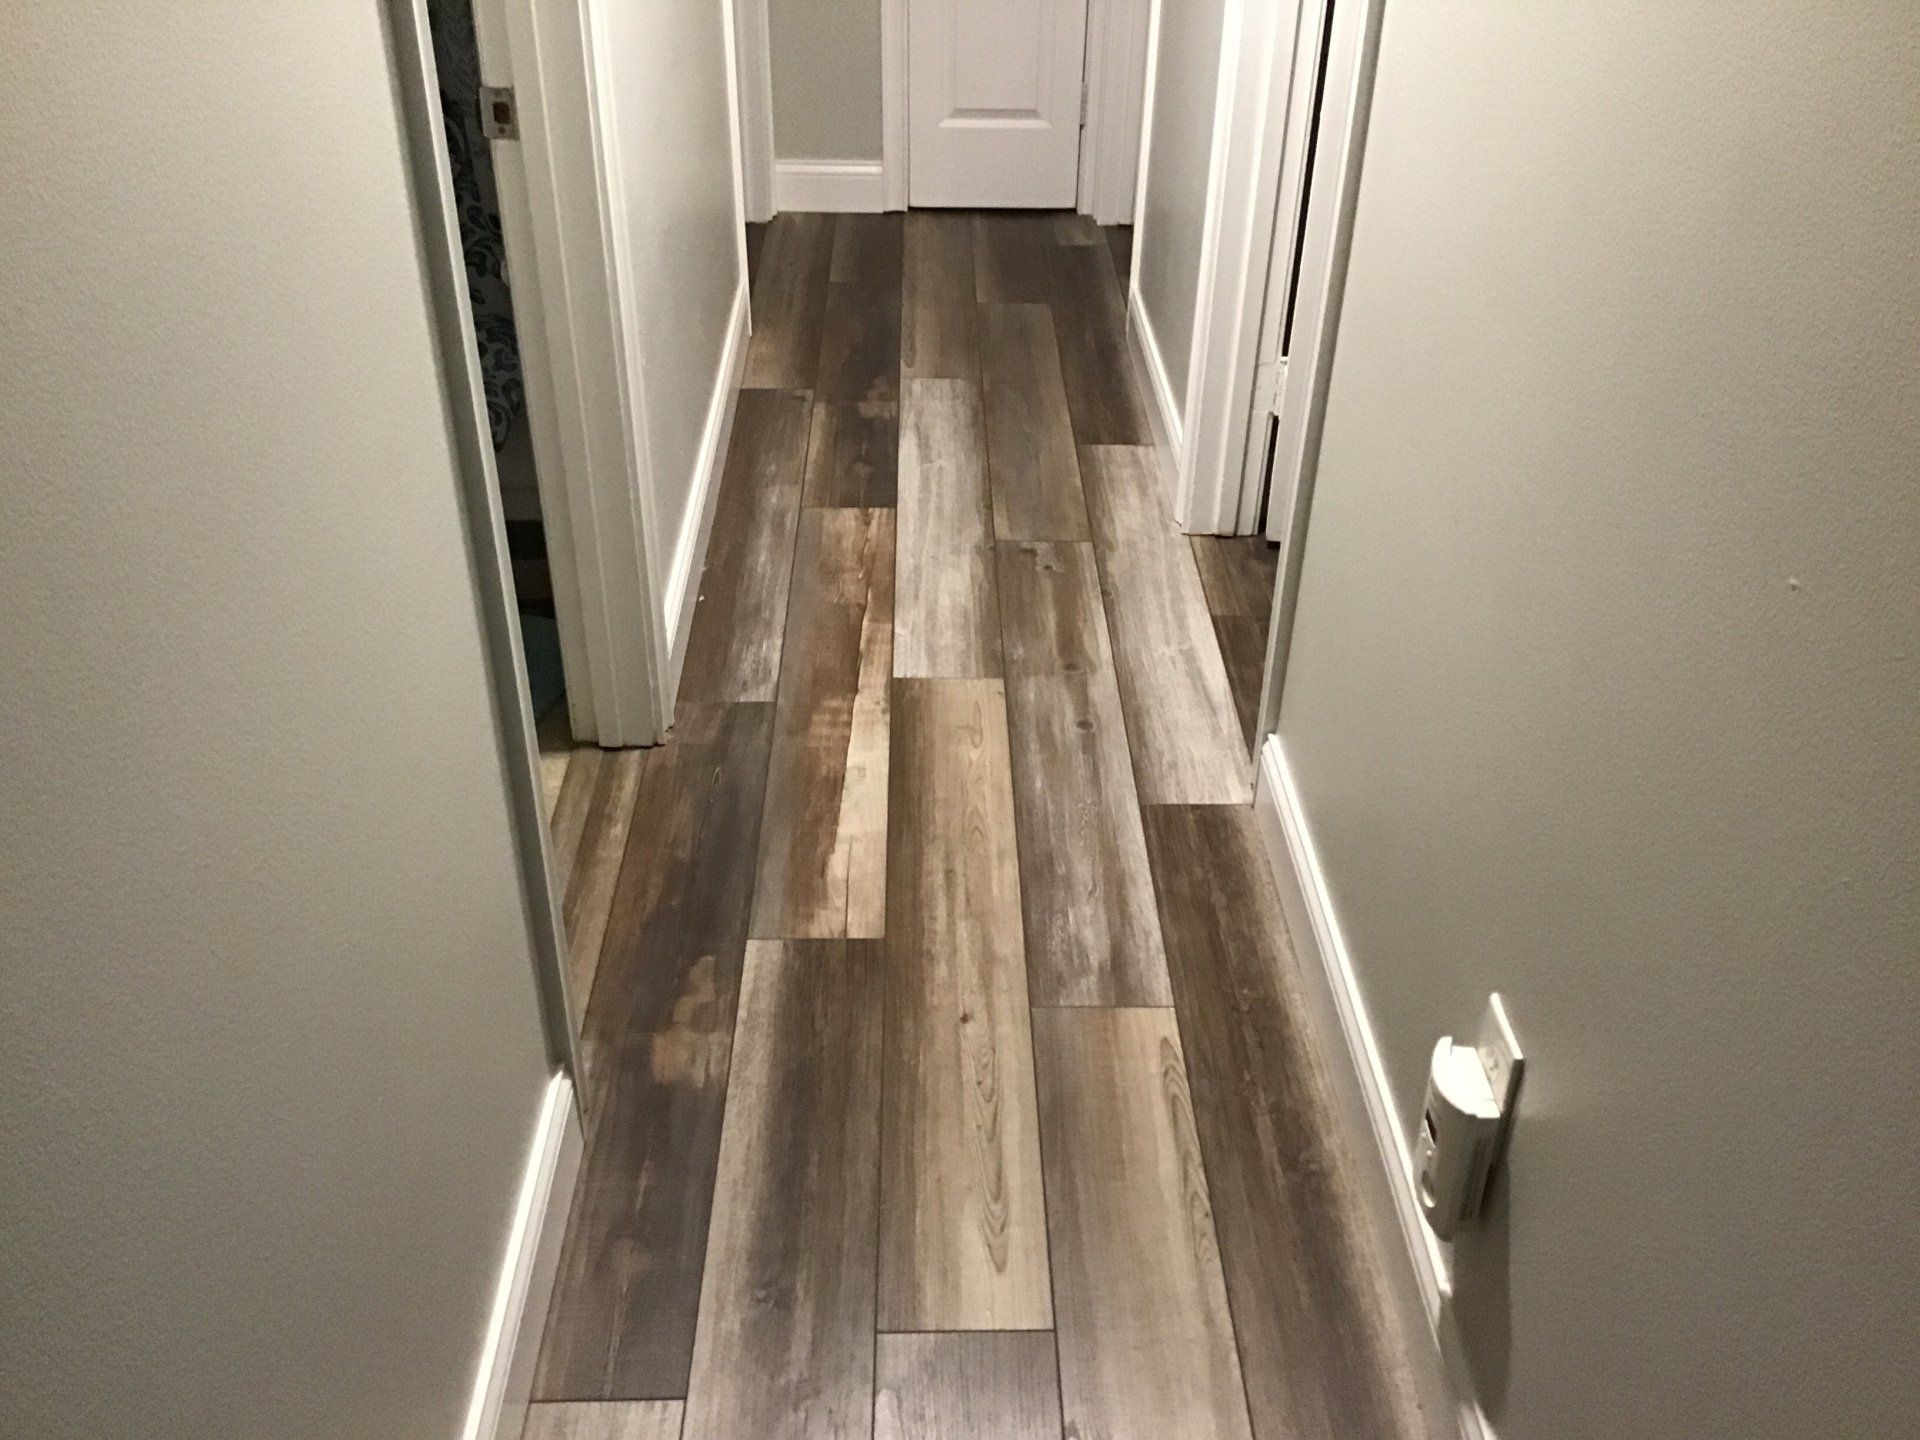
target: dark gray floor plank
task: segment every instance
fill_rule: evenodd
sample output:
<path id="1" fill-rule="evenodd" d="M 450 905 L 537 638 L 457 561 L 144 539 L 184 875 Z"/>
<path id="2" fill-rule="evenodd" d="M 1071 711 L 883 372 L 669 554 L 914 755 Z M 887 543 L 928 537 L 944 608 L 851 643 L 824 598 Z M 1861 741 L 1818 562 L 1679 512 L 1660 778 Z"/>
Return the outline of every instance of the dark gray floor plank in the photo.
<path id="1" fill-rule="evenodd" d="M 890 507 L 896 504 L 899 445 L 898 405 L 890 401 L 817 401 L 814 406 L 804 482 L 803 504 L 810 506 Z"/>
<path id="2" fill-rule="evenodd" d="M 1361 1435 L 1389 1440 L 1439 1433 L 1420 1412 L 1404 1348 L 1384 1327 L 1388 1305 L 1358 1231 L 1354 1165 L 1337 1144 L 1334 1112 L 1299 989 L 1288 934 L 1255 816 L 1247 807 L 1148 807 L 1146 816 L 1194 1106 L 1258 1440 L 1326 1440 Z"/>
<path id="3" fill-rule="evenodd" d="M 822 327 L 833 246 L 834 216 L 785 212 L 769 222 L 760 253 L 759 272 L 753 288 L 752 334 L 749 342 L 743 384 L 750 388 L 812 388 L 821 351 Z"/>
<path id="4" fill-rule="evenodd" d="M 1144 402 L 1132 377 L 1132 363 L 1127 351 L 1125 302 L 1105 250 L 1096 247 L 1060 246 L 1052 251 L 1050 300 L 1054 308 L 1062 374 L 1075 437 L 1082 444 L 1151 444 L 1153 437 Z"/>
<path id="5" fill-rule="evenodd" d="M 964 212 L 911 211 L 905 216 L 902 340 L 902 374 L 908 378 L 950 378 L 979 381 L 972 221 Z"/>
<path id="6" fill-rule="evenodd" d="M 897 402 L 900 374 L 901 290 L 898 283 L 835 283 L 828 285 L 815 392 L 819 399 L 862 402 Z"/>
<path id="7" fill-rule="evenodd" d="M 1054 216 L 1046 212 L 996 211 L 974 215 L 975 294 L 980 303 L 1045 302 L 1051 297 L 1050 258 L 1057 245 Z"/>
<path id="8" fill-rule="evenodd" d="M 859 941 L 753 941 L 748 951 L 684 1432 L 685 1440 L 730 1440 L 775 1435 L 801 1440 L 865 1440 L 872 1434 L 878 1141 L 881 1072 L 881 958 L 877 944 Z"/>
<path id="9" fill-rule="evenodd" d="M 1121 290 L 1124 295 L 1128 288 L 1132 262 L 1133 230 L 1132 226 L 1108 226 L 1103 229 Z"/>
<path id="10" fill-rule="evenodd" d="M 995 304 L 980 307 L 982 380 L 991 490 L 996 537 L 1003 540 L 1085 540 L 1091 536 L 1050 306 L 1038 304 Z"/>
<path id="11" fill-rule="evenodd" d="M 830 275 L 832 282 L 900 286 L 903 275 L 904 214 L 898 212 L 875 214 L 840 214 L 836 220 Z"/>

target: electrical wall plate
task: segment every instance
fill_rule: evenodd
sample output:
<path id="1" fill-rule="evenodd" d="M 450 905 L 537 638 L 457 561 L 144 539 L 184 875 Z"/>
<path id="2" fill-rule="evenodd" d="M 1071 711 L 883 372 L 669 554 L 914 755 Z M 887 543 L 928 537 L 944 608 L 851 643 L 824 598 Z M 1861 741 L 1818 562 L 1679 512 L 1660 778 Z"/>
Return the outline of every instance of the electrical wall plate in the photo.
<path id="1" fill-rule="evenodd" d="M 1495 1150 L 1495 1165 L 1503 1158 L 1507 1133 L 1511 1126 L 1525 1061 L 1502 996 L 1497 992 L 1491 994 L 1477 1033 L 1475 1046 L 1501 1117 L 1500 1131 Z"/>

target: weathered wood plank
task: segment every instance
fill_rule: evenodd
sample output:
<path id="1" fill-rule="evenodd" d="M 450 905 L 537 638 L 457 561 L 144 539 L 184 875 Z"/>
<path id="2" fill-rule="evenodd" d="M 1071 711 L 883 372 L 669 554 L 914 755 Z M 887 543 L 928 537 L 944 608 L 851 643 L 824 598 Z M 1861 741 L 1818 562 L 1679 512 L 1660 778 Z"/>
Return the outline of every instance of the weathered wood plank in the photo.
<path id="1" fill-rule="evenodd" d="M 892 402 L 821 402 L 814 405 L 804 482 L 803 503 L 809 506 L 891 507 L 896 503 L 899 442 L 898 405 Z"/>
<path id="2" fill-rule="evenodd" d="M 995 532 L 999 539 L 1087 540 L 1090 530 L 1050 307 L 1038 303 L 981 306 L 981 354 L 984 409 Z"/>
<path id="3" fill-rule="evenodd" d="M 923 1334 L 883 1334 L 878 1337 L 874 1440 L 1060 1440 L 1062 1433 L 1054 1336 L 1048 1331 Z"/>
<path id="4" fill-rule="evenodd" d="M 685 1440 L 727 1440 L 778 1435 L 803 1440 L 865 1440 L 872 1434 L 878 1142 L 881 1071 L 881 958 L 877 944 L 854 941 L 754 942 L 748 951 L 685 1426 Z"/>
<path id="5" fill-rule="evenodd" d="M 984 426 L 977 386 L 963 380 L 906 380 L 901 420 L 895 674 L 904 677 L 991 677 L 1000 675 L 1000 617 L 996 591 Z"/>
<path id="6" fill-rule="evenodd" d="M 673 738 L 648 754 L 633 808 L 646 819 L 630 836 L 583 1031 L 590 1138 L 563 1248 L 533 1394 L 543 1400 L 678 1398 L 686 1393 L 751 886 L 751 870 L 740 858 L 756 852 L 772 705 L 682 705 Z"/>
<path id="7" fill-rule="evenodd" d="M 888 771 L 888 709 L 892 659 L 894 531 L 892 512 L 880 509 L 807 509 L 800 520 L 758 864 L 752 925 L 755 937 L 879 937 L 885 928 Z"/>
<path id="8" fill-rule="evenodd" d="M 1034 1017 L 1066 1433 L 1115 1440 L 1161 1440 L 1172 1435 L 1247 1440 L 1249 1424 L 1213 1223 L 1173 1012 L 1163 1009 L 1041 1009 Z"/>
<path id="9" fill-rule="evenodd" d="M 538 1403 L 530 1406 L 521 1440 L 679 1440 L 683 1407 L 681 1400 L 661 1401 L 617 1401 Z"/>
<path id="10" fill-rule="evenodd" d="M 1145 817 L 1172 967 L 1199 1139 L 1203 1150 L 1256 1435 L 1263 1440 L 1334 1440 L 1338 1437 L 1425 1437 L 1442 1427 L 1422 1418 L 1404 1336 L 1391 1334 L 1386 1317 L 1395 1312 L 1355 1218 L 1362 1213 L 1352 1160 L 1334 1139 L 1340 1133 L 1257 820 L 1245 807 L 1149 807 Z"/>
<path id="11" fill-rule="evenodd" d="M 895 284 L 835 283 L 828 285 L 815 392 L 819 399 L 861 402 L 894 402 L 899 397 L 902 288 Z"/>
<path id="12" fill-rule="evenodd" d="M 977 381 L 979 376 L 972 227 L 967 215 L 933 211 L 909 211 L 904 224 L 904 291 L 902 333 L 902 374 L 908 378 L 950 378 Z"/>
<path id="13" fill-rule="evenodd" d="M 1153 436 L 1144 402 L 1134 381 L 1127 347 L 1125 303 L 1104 248 L 1059 245 L 1052 251 L 1050 300 L 1054 309 L 1062 375 L 1074 434 L 1078 443 L 1151 444 Z"/>
<path id="14" fill-rule="evenodd" d="M 1030 993 L 1035 1005 L 1165 1005 L 1171 1002 L 1126 733 L 1092 549 L 1084 543 L 1024 542 L 999 546 L 1000 589 L 1005 601 L 1007 689 Z"/>
<path id="15" fill-rule="evenodd" d="M 1266 619 L 1271 611 L 1277 578 L 1279 547 L 1266 541 L 1262 536 L 1219 536 L 1197 535 L 1189 537 L 1210 611 L 1217 616 L 1234 616 Z"/>
<path id="16" fill-rule="evenodd" d="M 899 212 L 875 214 L 840 214 L 836 218 L 830 275 L 831 282 L 900 286 L 903 278 L 903 259 L 904 215 Z"/>
<path id="17" fill-rule="evenodd" d="M 740 396 L 713 529 L 679 687 L 680 702 L 772 700 L 777 680 L 795 528 L 800 507 L 812 406 L 806 391 L 744 390 Z"/>
<path id="18" fill-rule="evenodd" d="M 821 214 L 783 213 L 768 223 L 753 291 L 753 325 L 742 382 L 748 388 L 812 388 L 816 379 L 833 246 L 834 216 Z"/>
<path id="19" fill-rule="evenodd" d="M 1055 217 L 1041 212 L 998 211 L 974 214 L 975 296 L 980 303 L 1046 302 L 1050 295 L 1050 255 L 1058 245 L 1055 233 Z"/>
<path id="20" fill-rule="evenodd" d="M 1081 452 L 1122 701 L 1127 720 L 1139 793 L 1144 803 L 1247 803 L 1252 794 L 1252 766 L 1190 545 L 1171 523 L 1154 451 L 1145 447 L 1087 446 Z"/>
<path id="21" fill-rule="evenodd" d="M 903 680 L 895 682 L 888 888 L 886 1074 L 884 1096 L 879 1322 L 884 1330 L 1043 1329 L 1052 1324 L 1004 697 L 999 680 Z"/>
<path id="22" fill-rule="evenodd" d="M 570 993 L 584 1014 L 595 982 L 618 879 L 623 863 L 636 799 L 647 752 L 635 748 L 615 751 L 593 751 L 593 788 L 564 887 L 562 911 L 569 952 L 568 977 Z"/>

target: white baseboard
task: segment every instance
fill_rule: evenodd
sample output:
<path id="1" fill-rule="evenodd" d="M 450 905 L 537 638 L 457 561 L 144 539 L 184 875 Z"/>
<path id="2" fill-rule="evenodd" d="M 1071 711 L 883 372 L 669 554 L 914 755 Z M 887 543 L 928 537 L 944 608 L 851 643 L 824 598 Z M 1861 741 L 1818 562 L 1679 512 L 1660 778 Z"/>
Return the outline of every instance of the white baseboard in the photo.
<path id="1" fill-rule="evenodd" d="M 518 1440 L 525 1423 L 537 1354 L 545 1327 L 572 1195 L 582 1158 L 584 1137 L 570 1078 L 562 1072 L 549 1082 L 533 1137 L 461 1440 Z"/>
<path id="2" fill-rule="evenodd" d="M 1183 419 L 1167 373 L 1159 344 L 1138 292 L 1130 291 L 1127 307 L 1127 341 L 1139 386 L 1148 399 L 1148 417 L 1156 442 L 1176 468 L 1184 454 Z M 1180 478 L 1175 474 L 1176 487 Z"/>
<path id="3" fill-rule="evenodd" d="M 779 160 L 774 163 L 773 197 L 776 211 L 789 212 L 879 213 L 887 208 L 888 197 L 885 168 L 881 160 Z"/>
<path id="4" fill-rule="evenodd" d="M 663 706 L 669 720 L 683 665 L 702 571 L 710 539 L 747 355 L 750 307 L 749 290 L 744 275 L 736 293 L 698 451 L 689 507 L 689 520 L 683 526 L 668 573 L 663 604 L 665 627 L 669 640 Z"/>
<path id="5" fill-rule="evenodd" d="M 1331 1040 L 1325 1051 L 1335 1062 L 1333 1079 L 1339 1121 L 1348 1133 L 1368 1135 L 1377 1156 L 1379 1184 L 1369 1187 L 1367 1223 L 1372 1227 L 1382 1257 L 1406 1256 L 1407 1269 L 1390 1288 L 1408 1313 L 1402 1319 L 1431 1333 L 1436 1341 L 1463 1440 L 1495 1440 L 1476 1400 L 1452 1314 L 1447 1253 L 1425 1224 L 1418 1207 L 1412 1161 L 1354 969 L 1279 736 L 1269 735 L 1262 749 L 1254 802 L 1316 1026 Z"/>

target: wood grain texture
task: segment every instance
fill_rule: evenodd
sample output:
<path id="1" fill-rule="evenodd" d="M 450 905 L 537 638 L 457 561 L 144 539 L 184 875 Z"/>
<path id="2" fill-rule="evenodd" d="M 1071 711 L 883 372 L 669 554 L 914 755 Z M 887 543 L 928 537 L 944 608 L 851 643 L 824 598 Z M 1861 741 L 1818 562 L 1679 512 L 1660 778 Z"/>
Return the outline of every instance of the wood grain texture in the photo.
<path id="1" fill-rule="evenodd" d="M 938 379 L 905 381 L 901 420 L 895 674 L 904 677 L 992 677 L 1001 674 L 1000 616 L 996 588 L 984 426 L 978 389 L 970 382 Z"/>
<path id="2" fill-rule="evenodd" d="M 1034 1012 L 1066 1434 L 1114 1440 L 1245 1440 L 1250 1430 L 1223 1277 L 1174 1016 L 1165 1009 L 1053 1009 Z"/>
<path id="3" fill-rule="evenodd" d="M 1050 1331 L 922 1334 L 883 1334 L 878 1337 L 874 1440 L 1062 1440 L 1055 1341 Z"/>
<path id="4" fill-rule="evenodd" d="M 1145 816 L 1170 954 L 1198 1133 L 1205 1160 L 1256 1435 L 1263 1440 L 1331 1440 L 1345 1436 L 1410 1437 L 1440 1433 L 1422 1417 L 1403 1338 L 1388 1333 L 1384 1316 L 1393 1313 L 1356 1218 L 1363 1213 L 1350 1158 L 1341 1150 L 1331 1095 L 1298 983 L 1287 929 L 1253 811 L 1242 807 L 1149 807 Z"/>
<path id="5" fill-rule="evenodd" d="M 542 1400 L 679 1398 L 686 1391 L 748 911 L 751 868 L 740 857 L 755 854 L 772 717 L 771 704 L 683 705 L 669 742 L 648 752 L 633 810 L 646 821 L 631 832 L 602 948 L 600 971 L 583 1029 L 590 1139 L 565 1238 L 533 1395 Z"/>
<path id="6" fill-rule="evenodd" d="M 892 507 L 896 502 L 899 441 L 898 406 L 893 402 L 821 402 L 814 404 L 804 481 L 803 504 L 810 506 Z"/>
<path id="7" fill-rule="evenodd" d="M 950 378 L 977 381 L 979 377 L 972 225 L 969 216 L 949 212 L 911 211 L 905 215 L 902 338 L 901 345 L 902 373 L 905 378 Z"/>
<path id="8" fill-rule="evenodd" d="M 1252 793 L 1252 768 L 1191 547 L 1172 525 L 1155 451 L 1145 447 L 1088 446 L 1081 451 L 1122 700 L 1126 715 L 1140 797 L 1144 803 L 1248 803 Z"/>
<path id="9" fill-rule="evenodd" d="M 903 680 L 895 682 L 887 932 L 887 1035 L 882 1177 L 880 1327 L 886 1330 L 1043 1329 L 1052 1324 L 1003 685 L 995 680 Z"/>
<path id="10" fill-rule="evenodd" d="M 900 286 L 903 278 L 904 213 L 895 212 L 876 214 L 843 214 L 836 216 L 830 275 L 831 282 Z"/>
<path id="11" fill-rule="evenodd" d="M 998 539 L 1087 540 L 1090 530 L 1050 307 L 1037 303 L 981 306 L 981 352 L 983 397 L 995 532 Z"/>
<path id="12" fill-rule="evenodd" d="M 537 1403 L 530 1407 L 521 1440 L 679 1440 L 683 1407 L 680 1400 Z"/>
<path id="13" fill-rule="evenodd" d="M 821 214 L 782 213 L 769 222 L 761 250 L 758 275 L 752 291 L 752 329 L 742 383 L 747 388 L 812 388 L 817 373 L 834 240 L 834 216 Z"/>
<path id="14" fill-rule="evenodd" d="M 812 406 L 806 391 L 742 390 L 739 401 L 678 694 L 680 702 L 773 700 L 777 681 L 794 536 L 802 492 Z"/>
<path id="15" fill-rule="evenodd" d="M 1027 960 L 1033 1005 L 1167 1005 L 1171 1000 L 1126 733 L 1092 548 L 1086 543 L 1024 542 L 999 546 L 1000 587 L 1003 598 L 1009 716 Z"/>
<path id="16" fill-rule="evenodd" d="M 1263 536 L 1224 536 L 1198 535 L 1188 536 L 1211 614 L 1266 619 L 1271 611 L 1278 572 L 1279 547 L 1266 541 Z"/>
<path id="17" fill-rule="evenodd" d="M 878 1142 L 881 1071 L 881 955 L 871 942 L 754 942 L 749 945 L 685 1426 L 685 1440 L 725 1440 L 776 1435 L 816 1440 L 865 1440 L 872 1434 Z"/>
<path id="18" fill-rule="evenodd" d="M 882 509 L 807 509 L 800 520 L 761 836 L 752 925 L 755 937 L 879 937 L 885 926 L 889 727 L 888 710 L 892 660 L 894 535 L 893 513 Z"/>
<path id="19" fill-rule="evenodd" d="M 975 295 L 980 303 L 1045 302 L 1050 298 L 1050 256 L 1057 245 L 1055 216 L 1040 212 L 1000 211 L 974 215 Z"/>
<path id="20" fill-rule="evenodd" d="M 820 399 L 866 402 L 893 402 L 898 398 L 900 374 L 901 287 L 897 283 L 836 283 L 828 285 L 815 390 Z"/>
<path id="21" fill-rule="evenodd" d="M 592 790 L 563 891 L 562 914 L 569 952 L 568 989 L 582 1010 L 590 1003 L 618 879 L 623 864 L 635 803 L 647 753 L 637 748 L 613 751 L 594 751 Z"/>
<path id="22" fill-rule="evenodd" d="M 1060 245 L 1052 251 L 1050 300 L 1054 308 L 1061 369 L 1074 436 L 1079 443 L 1152 444 L 1153 435 L 1143 399 L 1132 378 L 1132 363 L 1127 350 L 1125 301 L 1104 248 Z"/>
<path id="23" fill-rule="evenodd" d="M 1255 746 L 1258 706 L 1265 675 L 1267 627 L 1265 621 L 1243 616 L 1215 615 L 1211 621 L 1221 653 L 1243 742 L 1251 753 Z"/>
<path id="24" fill-rule="evenodd" d="M 555 883 L 564 891 L 578 851 L 597 785 L 599 768 L 606 753 L 594 746 L 583 746 L 569 760 L 550 808 L 548 820 Z"/>

